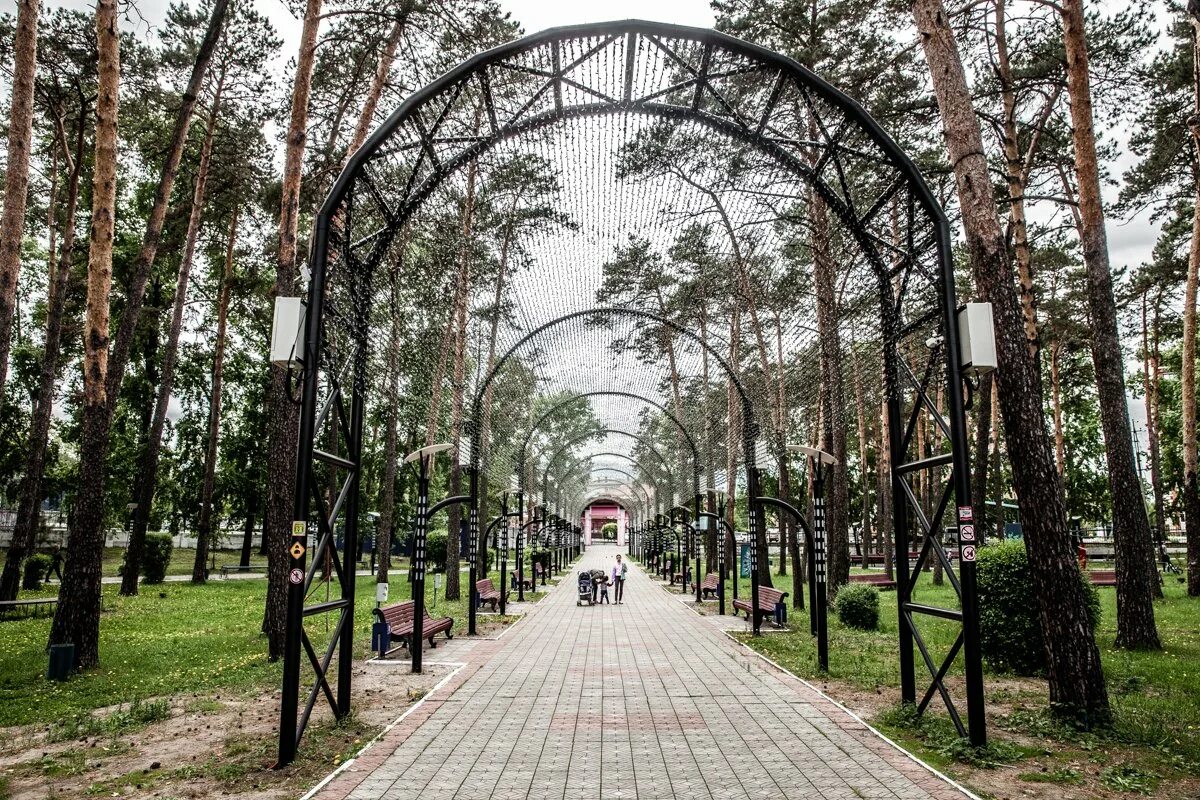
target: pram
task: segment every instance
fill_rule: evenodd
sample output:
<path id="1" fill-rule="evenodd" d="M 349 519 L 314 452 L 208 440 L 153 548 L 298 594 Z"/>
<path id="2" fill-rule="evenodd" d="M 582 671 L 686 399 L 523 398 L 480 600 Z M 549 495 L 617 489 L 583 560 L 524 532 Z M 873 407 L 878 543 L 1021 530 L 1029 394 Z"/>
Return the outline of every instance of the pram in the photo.
<path id="1" fill-rule="evenodd" d="M 593 579 L 591 573 L 587 571 L 579 572 L 578 579 L 578 593 L 577 606 L 581 606 L 585 601 L 590 607 L 593 603 L 592 599 L 593 587 Z"/>

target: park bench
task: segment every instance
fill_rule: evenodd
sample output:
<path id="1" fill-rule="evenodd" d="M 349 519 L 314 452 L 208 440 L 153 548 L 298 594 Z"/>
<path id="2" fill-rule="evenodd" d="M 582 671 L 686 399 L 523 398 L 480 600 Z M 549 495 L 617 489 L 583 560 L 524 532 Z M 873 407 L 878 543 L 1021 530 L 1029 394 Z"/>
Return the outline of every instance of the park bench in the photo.
<path id="1" fill-rule="evenodd" d="M 524 590 L 533 590 L 533 581 L 528 577 L 521 579 L 518 578 L 518 573 L 515 569 L 510 572 L 511 580 L 510 585 L 516 587 L 519 583 Z"/>
<path id="2" fill-rule="evenodd" d="M 490 603 L 493 611 L 496 611 L 501 596 L 498 590 L 495 588 L 491 579 L 483 579 L 476 582 L 476 589 L 479 605 L 486 603 Z"/>
<path id="3" fill-rule="evenodd" d="M 53 608 L 58 602 L 58 598 L 35 598 L 31 599 L 20 599 L 8 601 L 0 601 L 0 616 L 9 613 L 7 612 L 28 609 L 31 613 L 35 613 L 42 608 Z"/>
<path id="4" fill-rule="evenodd" d="M 873 585 L 881 589 L 886 589 L 895 588 L 896 582 L 892 579 L 888 577 L 886 573 L 881 572 L 879 573 L 873 573 L 851 574 L 849 577 L 849 583 L 859 583 Z"/>
<path id="5" fill-rule="evenodd" d="M 702 597 L 706 598 L 710 595 L 716 595 L 718 591 L 720 582 L 719 576 L 714 573 L 708 573 L 701 582 L 701 589 Z"/>
<path id="6" fill-rule="evenodd" d="M 769 616 L 774 621 L 777 606 L 782 604 L 789 593 L 781 591 L 769 586 L 762 585 L 758 587 L 758 613 L 760 620 Z M 736 617 L 738 610 L 745 611 L 747 620 L 751 619 L 752 604 L 749 598 L 739 598 L 732 601 Z"/>
<path id="7" fill-rule="evenodd" d="M 1117 584 L 1116 574 L 1115 570 L 1092 570 L 1087 573 L 1092 586 L 1111 586 L 1115 587 Z"/>
<path id="8" fill-rule="evenodd" d="M 266 572 L 268 564 L 262 563 L 260 564 L 249 564 L 245 565 L 237 564 L 225 564 L 220 567 L 220 571 L 223 579 L 228 577 L 229 573 L 251 573 Z"/>
<path id="9" fill-rule="evenodd" d="M 674 586 L 674 585 L 679 584 L 682 590 L 686 591 L 690 576 L 690 571 L 683 573 L 672 572 L 670 578 L 670 585 Z"/>
<path id="10" fill-rule="evenodd" d="M 388 624 L 390 639 L 401 643 L 398 647 L 392 648 L 381 655 L 385 656 L 398 649 L 408 647 L 413 631 L 415 602 L 410 600 L 390 606 L 374 609 L 378 621 Z M 430 617 L 427 609 L 423 609 L 423 618 L 422 637 L 427 638 L 431 647 L 437 647 L 433 635 L 443 631 L 448 639 L 452 638 L 453 617 L 435 618 Z"/>

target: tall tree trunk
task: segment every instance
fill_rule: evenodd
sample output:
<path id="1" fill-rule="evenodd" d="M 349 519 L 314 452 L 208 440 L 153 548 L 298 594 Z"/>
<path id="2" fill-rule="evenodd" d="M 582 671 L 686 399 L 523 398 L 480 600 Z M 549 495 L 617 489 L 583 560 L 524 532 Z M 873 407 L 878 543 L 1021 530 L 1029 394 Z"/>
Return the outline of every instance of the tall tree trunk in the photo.
<path id="1" fill-rule="evenodd" d="M 268 498 L 266 513 L 266 545 L 268 560 L 268 586 L 264 622 L 268 638 L 268 657 L 272 662 L 282 657 L 286 622 L 288 553 L 287 548 L 294 511 L 294 487 L 298 441 L 299 410 L 289 395 L 289 380 L 287 366 L 272 365 L 269 404 Z M 278 233 L 278 256 L 272 297 L 294 296 L 296 291 L 298 219 L 302 172 L 307 133 L 309 100 L 323 0 L 307 0 L 291 100 L 291 110 L 286 142 Z"/>
<path id="2" fill-rule="evenodd" d="M 815 191 L 810 193 L 810 206 L 812 218 L 812 246 L 818 329 L 820 341 L 821 402 L 823 418 L 821 448 L 831 454 L 835 460 L 827 491 L 828 590 L 831 597 L 835 597 L 838 589 L 849 581 L 849 565 L 848 506 L 849 502 L 846 435 L 843 420 L 845 401 L 841 368 L 842 354 L 834 285 L 836 277 L 830 245 L 828 210 L 824 201 Z"/>
<path id="3" fill-rule="evenodd" d="M 63 212 L 61 248 L 48 285 L 45 344 L 40 362 L 39 386 L 28 438 L 26 468 L 21 482 L 17 514 L 10 546 L 6 554 L 3 572 L 0 576 L 0 600 L 12 600 L 17 597 L 21 568 L 35 542 L 42 496 L 41 489 L 52 419 L 63 332 L 64 314 L 74 251 L 77 206 L 84 159 L 86 112 L 80 107 L 73 156 L 64 138 L 63 145 L 69 172 L 67 198 Z"/>
<path id="4" fill-rule="evenodd" d="M 735 581 L 740 578 L 740 568 L 738 562 L 740 555 L 733 532 L 736 528 L 736 489 L 738 469 L 738 458 L 741 440 L 742 410 L 739 397 L 731 377 L 726 378 L 727 415 L 728 421 L 726 451 L 726 521 L 727 525 L 726 540 L 727 565 L 731 570 Z M 740 348 L 741 330 L 739 309 L 735 304 L 731 311 L 728 364 L 735 375 L 740 369 Z"/>
<path id="5" fill-rule="evenodd" d="M 207 28 L 197 52 L 190 77 L 177 110 L 169 143 L 148 217 L 140 251 L 133 265 L 124 309 L 118 331 L 108 358 L 107 385 L 109 422 L 105 426 L 104 435 L 107 439 L 120 387 L 133 345 L 147 285 L 151 276 L 175 180 L 177 176 L 195 107 L 222 31 L 229 0 L 214 0 Z"/>
<path id="6" fill-rule="evenodd" d="M 1124 648 L 1161 648 L 1154 618 L 1152 593 L 1145 566 L 1150 557 L 1152 537 L 1134 456 L 1127 404 L 1124 365 L 1110 265 L 1093 121 L 1083 0 L 1063 0 L 1062 9 L 1074 153 L 1083 228 L 1081 242 L 1086 273 L 1090 326 L 1090 341 L 1097 383 L 1110 491 L 1112 497 L 1117 580 L 1117 645 Z"/>
<path id="7" fill-rule="evenodd" d="M 386 584 L 389 580 L 390 559 L 393 533 L 395 528 L 397 459 L 400 386 L 401 318 L 398 297 L 399 280 L 394 272 L 389 276 L 391 299 L 391 316 L 388 345 L 386 356 L 386 424 L 384 444 L 384 462 L 383 493 L 376 546 L 376 582 Z"/>
<path id="8" fill-rule="evenodd" d="M 215 477 L 219 448 L 223 379 L 228 313 L 232 286 L 234 255 L 237 237 L 238 209 L 235 207 L 229 224 L 221 286 L 219 292 L 217 314 L 217 323 L 210 390 L 210 404 L 208 420 L 208 432 L 197 528 L 197 549 L 192 578 L 193 582 L 202 582 L 206 576 L 205 563 L 208 547 L 213 535 L 213 498 L 215 487 Z M 244 556 L 248 558 L 248 550 L 244 548 Z"/>
<path id="9" fill-rule="evenodd" d="M 351 140 L 347 148 L 347 156 L 352 155 L 365 141 L 370 132 L 376 125 L 375 112 L 390 74 L 398 46 L 405 32 L 414 4 L 414 0 L 404 0 L 397 12 L 396 18 L 382 49 Z"/>
<path id="10" fill-rule="evenodd" d="M 975 397 L 975 433 L 972 482 L 972 506 L 979 511 L 976 528 L 981 544 L 992 535 L 986 510 L 988 479 L 988 471 L 990 455 L 989 448 L 991 435 L 992 413 L 992 391 L 993 375 L 988 373 L 981 377 Z"/>
<path id="11" fill-rule="evenodd" d="M 993 304 L 998 361 L 996 382 L 1018 497 L 1024 511 L 1025 541 L 1046 649 L 1051 706 L 1055 713 L 1088 727 L 1109 721 L 1110 711 L 1100 657 L 1088 615 L 1086 591 L 1080 580 L 1067 524 L 1065 505 L 1045 426 L 1041 382 L 1037 362 L 1030 356 L 1003 232 L 1000 227 L 981 132 L 957 46 L 942 0 L 914 0 L 913 11 L 940 111 L 949 159 L 953 164 L 969 258 L 983 299 Z"/>
<path id="12" fill-rule="evenodd" d="M 462 493 L 462 473 L 459 456 L 463 423 L 468 331 L 468 308 L 470 293 L 471 246 L 474 234 L 474 220 L 478 171 L 477 161 L 472 161 L 468 166 L 466 195 L 464 199 L 462 226 L 462 238 L 454 300 L 454 391 L 452 402 L 450 442 L 453 446 L 454 457 L 450 466 L 450 495 L 456 496 Z M 462 506 L 457 504 L 448 509 L 448 531 L 446 553 L 446 600 L 460 599 L 460 529 L 463 521 Z M 477 107 L 475 117 L 475 130 L 478 131 L 481 123 L 482 107 Z"/>
<path id="13" fill-rule="evenodd" d="M 84 333 L 84 384 L 79 476 L 64 576 L 49 639 L 50 644 L 74 643 L 76 667 L 85 668 L 97 665 L 101 592 L 101 564 L 104 539 L 103 523 L 105 466 L 108 449 L 107 423 L 109 402 L 106 389 L 110 301 L 116 196 L 117 127 L 120 62 L 117 6 L 115 0 L 97 0 L 95 19 L 97 42 L 97 89 L 86 315 Z"/>
<path id="14" fill-rule="evenodd" d="M 1183 327 L 1181 389 L 1181 400 L 1183 420 L 1184 503 L 1187 549 L 1187 588 L 1189 596 L 1200 596 L 1200 481 L 1198 477 L 1197 408 L 1196 387 L 1196 358 L 1197 291 L 1200 274 L 1200 178 L 1195 191 L 1193 222 L 1183 308 Z M 1193 34 L 1193 113 L 1187 120 L 1193 146 L 1200 161 L 1200 9 L 1190 2 L 1188 10 Z"/>
<path id="15" fill-rule="evenodd" d="M 132 528 L 122 578 L 121 595 L 137 595 L 141 561 L 156 489 L 162 438 L 171 396 L 185 307 L 197 242 L 202 225 L 207 183 L 224 76 L 218 80 L 200 154 L 184 246 L 177 275 L 171 324 L 163 357 L 162 370 L 151 424 L 145 443 L 138 485 L 138 503 L 134 511 Z M 198 537 L 196 555 L 200 570 L 193 569 L 193 581 L 204 582 L 204 558 L 207 554 L 207 544 Z"/>
<path id="16" fill-rule="evenodd" d="M 32 138 L 33 108 L 37 54 L 37 34 L 40 0 L 18 0 L 16 26 L 13 42 L 13 64 L 7 150 L 4 178 L 3 214 L 0 218 L 0 400 L 4 397 L 11 340 L 11 332 L 16 309 L 21 247 L 24 232 Z"/>
<path id="17" fill-rule="evenodd" d="M 859 465 L 861 484 L 861 505 L 862 514 L 860 540 L 861 567 L 865 568 L 869 567 L 869 545 L 872 539 L 870 481 L 870 472 L 868 460 L 868 442 L 869 434 L 866 421 L 866 404 L 858 357 L 856 353 L 852 361 L 855 394 Z"/>
<path id="18" fill-rule="evenodd" d="M 1037 358 L 1039 347 L 1035 295 L 1025 209 L 1025 193 L 1024 162 L 1018 146 L 1017 114 L 1017 99 L 1013 73 L 1009 56 L 1006 29 L 1006 0 L 995 0 L 995 17 L 996 69 L 1001 89 L 1003 145 L 1005 164 L 1005 175 L 1009 193 L 1008 204 L 1018 278 L 1018 293 L 1023 314 L 1025 335 L 1030 353 Z"/>
<path id="19" fill-rule="evenodd" d="M 1157 415 L 1158 379 L 1157 352 L 1158 347 L 1157 310 L 1155 319 L 1153 348 L 1151 347 L 1146 292 L 1143 292 L 1141 305 L 1143 380 L 1146 413 L 1147 447 L 1150 462 L 1151 486 L 1154 510 L 1153 535 L 1154 546 L 1150 551 L 1147 568 L 1153 594 L 1156 599 L 1164 597 L 1158 572 L 1156 552 L 1158 546 L 1165 542 L 1165 506 L 1160 477 Z"/>

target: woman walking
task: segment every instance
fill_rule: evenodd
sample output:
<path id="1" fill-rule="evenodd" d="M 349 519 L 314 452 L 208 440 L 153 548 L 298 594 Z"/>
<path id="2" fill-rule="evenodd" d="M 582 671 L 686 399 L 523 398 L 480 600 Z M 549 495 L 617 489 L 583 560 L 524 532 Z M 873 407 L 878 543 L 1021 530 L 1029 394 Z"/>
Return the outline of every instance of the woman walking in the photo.
<path id="1" fill-rule="evenodd" d="M 615 585 L 614 595 L 616 604 L 622 604 L 623 600 L 623 589 L 628 567 L 627 563 L 623 562 L 621 554 L 616 554 L 616 561 L 612 573 L 612 581 Z"/>

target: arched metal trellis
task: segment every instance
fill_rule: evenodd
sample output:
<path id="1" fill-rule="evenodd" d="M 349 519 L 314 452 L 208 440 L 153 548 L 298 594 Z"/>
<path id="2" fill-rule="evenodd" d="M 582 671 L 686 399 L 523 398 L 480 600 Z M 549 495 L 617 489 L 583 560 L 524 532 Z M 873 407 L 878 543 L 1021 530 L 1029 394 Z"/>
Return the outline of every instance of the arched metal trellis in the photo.
<path id="1" fill-rule="evenodd" d="M 315 219 L 302 355 L 302 393 L 278 763 L 290 763 L 318 696 L 324 695 L 339 718 L 349 712 L 354 600 L 353 559 L 358 543 L 359 499 L 370 360 L 379 354 L 372 328 L 379 300 L 376 271 L 409 269 L 406 239 L 414 229 L 439 231 L 438 208 L 460 208 L 460 195 L 494 159 L 528 143 L 535 160 L 575 165 L 584 147 L 603 159 L 577 186 L 574 207 L 589 215 L 583 234 L 570 233 L 570 258 L 598 269 L 625 229 L 654 216 L 654 237 L 678 226 L 663 205 L 723 220 L 725 231 L 754 230 L 754 257 L 773 253 L 781 271 L 760 287 L 749 284 L 747 257 L 734 232 L 715 254 L 739 282 L 723 296 L 746 306 L 747 327 L 755 327 L 753 295 L 809 274 L 820 253 L 796 256 L 779 231 L 819 206 L 839 231 L 830 241 L 852 267 L 840 285 L 835 318 L 810 326 L 812 290 L 801 280 L 792 312 L 777 316 L 779 388 L 770 384 L 760 326 L 757 361 L 722 357 L 710 340 L 738 353 L 740 304 L 724 341 L 706 325 L 719 308 L 705 272 L 691 308 L 695 326 L 626 304 L 597 314 L 599 282 L 589 283 L 568 298 L 578 309 L 562 313 L 563 296 L 548 298 L 532 280 L 521 286 L 529 296 L 505 331 L 512 346 L 495 362 L 482 356 L 483 373 L 469 388 L 456 376 L 455 401 L 472 396 L 469 452 L 457 456 L 502 480 L 515 470 L 518 448 L 495 447 L 485 431 L 499 372 L 515 386 L 505 397 L 509 409 L 547 387 L 567 396 L 614 388 L 614 375 L 582 370 L 649 341 L 668 340 L 676 423 L 698 432 L 714 418 L 710 364 L 729 384 L 731 401 L 718 422 L 727 429 L 725 453 L 742 455 L 752 537 L 765 529 L 754 454 L 762 433 L 780 451 L 794 424 L 781 403 L 773 418 L 765 398 L 787 389 L 815 398 L 813 362 L 827 372 L 844 370 L 839 353 L 829 356 L 830 331 L 846 338 L 876 368 L 886 417 L 899 589 L 899 665 L 903 699 L 918 703 L 915 664 L 918 653 L 933 679 L 919 706 L 940 694 L 955 724 L 978 744 L 984 741 L 983 695 L 974 589 L 973 520 L 949 224 L 909 157 L 856 102 L 789 58 L 717 32 L 635 21 L 552 29 L 476 55 L 408 98 L 351 157 Z M 725 147 L 709 162 L 695 155 L 685 182 L 669 170 L 633 179 L 624 162 L 629 146 L 673 140 Z M 961 609 L 936 609 L 911 602 L 912 585 L 929 559 L 941 560 L 961 597 Z M 962 621 L 962 633 L 941 665 L 920 637 L 918 619 L 927 614 Z M 965 655 L 967 725 L 963 724 L 942 678 L 961 649 Z M 544 242 L 527 271 L 567 292 L 571 278 Z M 951 505 L 963 557 L 956 577 L 937 535 Z M 334 599 L 307 604 L 319 564 L 327 564 L 341 591 Z M 317 617 L 334 618 L 323 657 L 317 653 L 305 622 Z M 669 379 L 647 372 L 643 358 L 638 387 L 615 390 L 648 396 Z M 736 164 L 737 178 L 710 192 L 694 177 L 714 174 Z M 549 369 L 538 348 L 568 341 L 574 349 Z M 315 674 L 304 704 L 299 695 L 302 653 Z M 580 145 L 609 116 L 616 138 Z M 916 573 L 909 574 L 908 547 L 914 536 L 921 549 Z M 939 449 L 920 444 L 918 428 L 934 431 Z M 683 383 L 696 395 L 685 410 L 678 401 Z M 913 489 L 915 476 L 924 476 L 925 496 Z M 334 545 L 342 535 L 344 563 Z M 643 191 L 636 209 L 626 201 Z"/>

